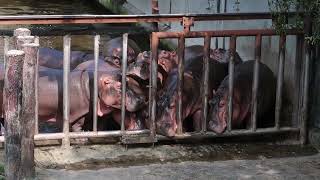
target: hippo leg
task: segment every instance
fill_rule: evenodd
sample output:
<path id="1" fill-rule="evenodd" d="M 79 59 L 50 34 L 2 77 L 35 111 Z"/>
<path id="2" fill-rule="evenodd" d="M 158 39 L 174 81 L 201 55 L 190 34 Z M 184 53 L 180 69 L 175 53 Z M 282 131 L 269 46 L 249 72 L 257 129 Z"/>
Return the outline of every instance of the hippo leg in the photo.
<path id="1" fill-rule="evenodd" d="M 201 122 L 202 111 L 201 110 L 197 110 L 193 115 L 193 127 L 195 132 L 197 132 L 201 131 L 202 128 L 200 127 L 202 127 Z"/>
<path id="2" fill-rule="evenodd" d="M 73 123 L 71 127 L 73 133 L 74 132 L 82 132 L 83 130 L 83 128 L 82 128 L 85 122 L 85 117 L 82 117 L 78 119 L 78 121 L 77 119 L 75 123 Z M 89 142 L 89 138 L 84 137 L 82 138 L 78 138 L 74 139 L 74 141 L 76 144 L 80 144 L 83 145 L 88 143 Z"/>

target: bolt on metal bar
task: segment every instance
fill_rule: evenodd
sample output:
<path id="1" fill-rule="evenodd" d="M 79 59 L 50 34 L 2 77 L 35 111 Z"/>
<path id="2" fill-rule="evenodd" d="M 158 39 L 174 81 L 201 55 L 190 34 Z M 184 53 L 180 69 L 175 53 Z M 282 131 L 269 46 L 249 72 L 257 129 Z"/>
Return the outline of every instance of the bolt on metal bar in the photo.
<path id="1" fill-rule="evenodd" d="M 151 80 L 149 88 L 149 118 L 150 126 L 151 136 L 155 138 L 156 136 L 156 101 L 157 85 L 158 65 L 158 52 L 159 40 L 156 33 L 154 32 L 152 33 L 151 42 L 152 58 L 150 67 L 151 71 L 150 70 L 151 76 Z"/>
<path id="2" fill-rule="evenodd" d="M 253 76 L 252 95 L 252 110 L 251 121 L 251 125 L 252 131 L 256 131 L 257 125 L 257 96 L 258 92 L 259 76 L 259 64 L 261 60 L 261 45 L 262 37 L 260 34 L 256 36 L 255 43 L 255 57 L 254 72 Z"/>
<path id="3" fill-rule="evenodd" d="M 208 98 L 209 94 L 208 90 L 209 72 L 209 62 L 211 41 L 211 37 L 210 36 L 206 36 L 204 40 L 204 55 L 203 72 L 204 72 L 203 77 L 203 97 L 203 105 L 202 124 L 202 132 L 205 133 L 207 129 L 207 122 L 208 104 Z"/>
<path id="4" fill-rule="evenodd" d="M 64 52 L 63 59 L 63 128 L 64 138 L 62 139 L 62 143 L 63 147 L 67 148 L 70 147 L 69 127 L 70 106 L 70 100 L 69 91 L 70 87 L 69 86 L 70 72 L 70 68 L 71 48 L 71 39 L 70 35 L 65 35 L 63 38 L 63 54 Z"/>
<path id="5" fill-rule="evenodd" d="M 94 77 L 93 94 L 93 129 L 94 132 L 97 132 L 97 110 L 98 92 L 98 67 L 99 53 L 100 35 L 95 35 L 94 38 Z"/>
<path id="6" fill-rule="evenodd" d="M 177 134 L 182 134 L 182 116 L 183 112 L 182 103 L 183 87 L 184 75 L 184 62 L 185 44 L 185 38 L 182 36 L 181 36 L 178 41 L 178 70 L 177 95 L 176 103 L 177 107 L 177 112 L 176 110 L 177 116 Z"/>
<path id="7" fill-rule="evenodd" d="M 128 33 L 124 33 L 126 34 L 123 34 L 123 40 L 122 57 L 122 81 L 121 106 L 121 130 L 124 134 L 125 132 L 125 123 L 126 103 L 126 80 L 127 62 L 128 37 Z"/>
<path id="8" fill-rule="evenodd" d="M 303 96 L 302 107 L 301 111 L 302 111 L 301 115 L 300 134 L 300 140 L 301 144 L 306 144 L 307 142 L 307 136 L 308 136 L 307 132 L 307 128 L 308 110 L 308 106 L 309 90 L 309 86 L 310 66 L 311 50 L 309 44 L 306 44 L 309 42 L 305 42 L 305 52 L 306 52 L 305 56 L 304 71 L 303 90 Z"/>
<path id="9" fill-rule="evenodd" d="M 233 103 L 232 105 L 233 100 L 233 96 L 234 74 L 234 57 L 236 50 L 236 36 L 231 36 L 230 39 L 230 43 L 231 57 L 229 63 L 229 77 L 228 81 L 229 85 L 228 102 L 228 113 L 227 126 L 227 130 L 230 132 L 232 129 L 232 123 L 233 107 Z"/>
<path id="10" fill-rule="evenodd" d="M 278 71 L 277 86 L 276 95 L 275 114 L 275 128 L 278 129 L 280 128 L 280 120 L 282 104 L 282 95 L 283 89 L 284 71 L 285 52 L 286 48 L 286 37 L 285 35 L 281 35 L 280 37 L 279 46 L 279 62 Z"/>

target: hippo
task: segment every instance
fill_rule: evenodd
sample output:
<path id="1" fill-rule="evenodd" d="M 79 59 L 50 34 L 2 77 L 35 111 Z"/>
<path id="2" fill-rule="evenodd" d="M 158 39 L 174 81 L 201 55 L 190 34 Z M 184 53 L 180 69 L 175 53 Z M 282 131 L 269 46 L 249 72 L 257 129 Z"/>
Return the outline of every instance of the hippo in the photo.
<path id="1" fill-rule="evenodd" d="M 62 69 L 63 67 L 63 52 L 55 49 L 49 48 L 39 48 L 39 57 L 38 62 L 39 60 L 39 65 L 42 66 L 55 69 Z M 71 51 L 70 68 L 72 70 L 78 65 L 83 62 L 87 61 L 94 58 L 94 55 L 92 54 L 88 54 L 84 52 L 80 51 Z M 99 57 L 102 61 L 103 59 L 104 58 Z"/>
<path id="2" fill-rule="evenodd" d="M 111 106 L 117 109 L 121 108 L 121 84 L 122 79 L 121 70 L 112 63 L 108 62 L 98 61 L 98 75 L 99 101 L 101 107 L 105 107 L 102 105 Z M 126 77 L 127 88 L 126 95 L 126 110 L 130 112 L 134 112 L 146 105 L 146 95 L 139 83 L 134 79 L 130 77 Z M 80 64 L 76 67 L 74 71 L 85 71 L 89 72 L 91 80 L 92 78 L 93 80 L 94 63 L 93 59 L 88 61 Z M 114 77 L 114 79 L 110 79 L 110 77 Z"/>
<path id="3" fill-rule="evenodd" d="M 125 129 L 128 130 L 138 130 L 145 129 L 144 121 L 145 120 L 138 117 L 138 113 L 132 112 L 126 112 L 125 121 Z M 112 112 L 112 117 L 115 122 L 121 126 L 121 110 L 116 110 Z"/>
<path id="4" fill-rule="evenodd" d="M 182 121 L 189 117 L 193 118 L 193 127 L 195 131 L 199 131 L 201 128 L 201 122 L 200 122 L 202 111 L 202 95 L 203 90 L 201 86 L 203 71 L 203 56 L 199 56 L 189 59 L 190 63 L 185 67 L 184 76 L 184 83 L 182 95 Z M 177 105 L 176 104 L 177 92 L 178 70 L 174 69 L 169 73 L 167 81 L 165 83 L 163 90 L 160 91 L 158 95 L 157 108 L 157 118 L 156 125 L 157 133 L 170 137 L 174 136 L 176 132 L 177 127 L 176 120 Z M 209 67 L 210 71 L 208 84 L 210 93 L 213 89 L 217 89 L 220 83 L 224 78 L 228 74 L 224 67 L 223 69 L 223 64 L 213 60 L 209 60 Z"/>
<path id="5" fill-rule="evenodd" d="M 232 128 L 239 128 L 246 127 L 250 126 L 251 118 L 251 110 L 252 90 L 254 62 L 253 60 L 249 60 L 251 61 L 246 61 L 240 64 L 235 67 L 234 78 L 233 103 L 232 122 Z M 260 127 L 272 125 L 272 118 L 274 114 L 274 108 L 276 88 L 276 80 L 272 71 L 263 63 L 258 63 L 260 64 L 259 71 L 259 78 L 257 100 L 257 127 Z M 229 86 L 228 84 L 229 76 L 227 76 L 222 82 L 217 91 L 213 91 L 213 98 L 209 102 L 210 107 L 208 117 L 208 129 L 220 134 L 224 132 L 226 128 L 227 124 L 228 114 L 228 90 Z M 270 117 L 267 115 L 273 115 Z"/>
<path id="6" fill-rule="evenodd" d="M 105 61 L 106 61 L 110 62 L 119 67 L 121 66 L 122 58 L 122 54 L 123 38 L 121 37 L 116 37 L 118 38 L 114 38 L 108 41 L 104 44 L 102 46 L 103 50 L 103 54 L 105 57 Z M 135 61 L 136 58 L 139 52 L 141 51 L 139 47 L 133 40 L 129 39 L 128 40 L 127 59 L 127 63 L 129 64 Z"/>

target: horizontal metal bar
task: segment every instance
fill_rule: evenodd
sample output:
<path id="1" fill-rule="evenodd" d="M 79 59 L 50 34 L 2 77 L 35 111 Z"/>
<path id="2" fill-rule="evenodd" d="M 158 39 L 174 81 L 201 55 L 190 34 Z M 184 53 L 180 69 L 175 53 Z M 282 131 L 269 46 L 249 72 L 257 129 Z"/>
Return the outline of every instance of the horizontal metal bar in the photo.
<path id="1" fill-rule="evenodd" d="M 158 140 L 165 140 L 186 139 L 199 138 L 222 137 L 226 137 L 242 135 L 252 135 L 278 133 L 295 132 L 299 132 L 300 130 L 299 128 L 287 127 L 283 127 L 279 129 L 277 129 L 273 127 L 274 128 L 264 128 L 258 129 L 254 132 L 251 130 L 233 130 L 230 132 L 226 132 L 222 134 L 216 134 L 212 132 L 206 132 L 204 135 L 202 132 L 196 133 L 182 133 L 184 134 L 174 136 L 169 138 L 161 135 L 157 135 Z M 80 138 L 89 137 L 93 138 L 114 137 L 121 137 L 121 134 L 122 135 L 120 130 L 116 131 L 109 131 L 87 132 L 70 132 L 70 138 Z M 48 140 L 57 140 L 65 138 L 63 133 L 49 133 L 47 134 L 38 134 L 34 136 L 35 141 Z M 136 131 L 127 131 L 126 135 L 135 135 L 146 134 L 150 132 L 149 130 L 138 130 Z M 4 142 L 4 136 L 0 136 L 0 142 Z"/>
<path id="2" fill-rule="evenodd" d="M 172 137 L 169 138 L 161 135 L 157 135 L 158 140 L 169 140 L 188 139 L 193 139 L 206 138 L 223 137 L 227 137 L 243 135 L 256 135 L 277 133 L 296 132 L 298 133 L 299 132 L 299 128 L 285 127 L 278 129 L 271 127 L 273 128 L 269 128 L 257 129 L 256 131 L 248 130 L 233 130 L 229 132 L 227 130 L 225 133 L 221 134 L 216 134 L 213 132 L 208 132 L 204 134 L 200 132 L 201 133 L 186 133 Z"/>
<path id="3" fill-rule="evenodd" d="M 118 23 L 151 22 L 168 22 L 181 21 L 183 17 L 187 17 L 194 18 L 195 21 L 220 20 L 234 20 L 267 19 L 272 19 L 272 14 L 268 12 L 260 13 L 236 13 L 202 14 L 172 14 L 150 15 L 34 15 L 12 16 L 0 16 L 0 24 L 4 25 L 25 24 L 64 24 L 99 23 Z M 298 13 L 289 13 L 288 16 L 292 16 Z"/>
<path id="4" fill-rule="evenodd" d="M 267 36 L 280 35 L 273 29 L 247 29 L 243 30 L 228 30 L 208 31 L 191 31 L 187 33 L 181 32 L 156 32 L 157 37 L 161 39 L 166 38 L 178 38 L 183 36 L 186 38 L 198 38 L 207 36 L 214 37 L 222 37 L 241 36 L 255 36 L 259 34 L 263 36 Z M 290 29 L 286 30 L 286 35 L 296 35 L 303 34 L 303 31 L 296 29 Z"/>

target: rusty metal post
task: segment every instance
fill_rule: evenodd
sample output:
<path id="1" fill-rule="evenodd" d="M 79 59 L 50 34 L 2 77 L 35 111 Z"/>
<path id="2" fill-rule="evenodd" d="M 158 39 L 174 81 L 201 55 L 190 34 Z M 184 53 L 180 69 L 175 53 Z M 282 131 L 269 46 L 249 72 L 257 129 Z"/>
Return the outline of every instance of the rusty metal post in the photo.
<path id="1" fill-rule="evenodd" d="M 306 52 L 305 56 L 304 71 L 303 90 L 303 99 L 302 104 L 301 115 L 300 134 L 300 140 L 301 144 L 306 144 L 307 142 L 308 133 L 307 131 L 308 123 L 307 125 L 308 113 L 308 107 L 309 89 L 309 83 L 310 69 L 310 65 L 311 51 L 310 46 L 307 41 L 306 43 L 305 41 L 305 52 Z"/>
<path id="2" fill-rule="evenodd" d="M 155 32 L 152 33 L 151 44 L 152 56 L 150 68 L 151 69 L 150 74 L 151 72 L 151 80 L 149 88 L 149 118 L 150 126 L 151 136 L 155 138 L 156 136 L 156 111 L 156 100 L 157 86 L 157 82 L 158 68 L 157 70 L 158 64 L 158 52 L 159 40 Z"/>
<path id="3" fill-rule="evenodd" d="M 7 180 L 13 180 L 22 179 L 21 162 L 21 142 L 22 134 L 21 132 L 24 127 L 21 127 L 22 113 L 22 82 L 23 84 L 22 77 L 24 52 L 19 50 L 11 50 L 7 52 L 7 66 L 5 72 L 4 87 L 4 91 L 3 95 L 4 101 L 5 129 L 5 174 Z"/>
<path id="4" fill-rule="evenodd" d="M 158 0 L 152 0 L 152 14 L 154 14 L 159 15 L 159 11 Z M 159 31 L 159 27 L 158 22 L 153 22 L 154 30 L 155 31 Z"/>
<path id="5" fill-rule="evenodd" d="M 292 123 L 293 127 L 297 127 L 298 123 L 299 125 L 300 117 L 300 104 L 302 87 L 301 87 L 302 71 L 302 67 L 304 48 L 304 36 L 300 35 L 297 35 L 296 38 L 296 49 L 294 73 L 294 90 L 295 88 L 294 95 L 294 108 L 292 116 L 293 116 L 293 121 Z"/>
<path id="6" fill-rule="evenodd" d="M 98 67 L 99 53 L 100 35 L 96 35 L 94 38 L 94 83 L 93 87 L 94 91 L 93 98 L 93 131 L 96 132 L 97 132 L 97 110 L 98 92 Z"/>
<path id="7" fill-rule="evenodd" d="M 183 90 L 184 74 L 184 63 L 185 45 L 185 40 L 184 36 L 181 36 L 178 41 L 178 74 L 177 91 L 177 98 L 176 102 L 177 108 L 176 114 L 177 112 L 177 134 L 182 134 L 182 120 L 183 122 L 182 116 L 183 112 L 182 103 Z"/>
<path id="8" fill-rule="evenodd" d="M 69 148 L 70 146 L 69 127 L 70 106 L 69 86 L 70 72 L 70 67 L 71 47 L 71 39 L 70 35 L 65 35 L 63 38 L 63 48 L 64 53 L 63 62 L 63 129 L 64 137 L 62 141 L 62 146 L 65 148 Z"/>
<path id="9" fill-rule="evenodd" d="M 125 125 L 126 101 L 126 79 L 127 63 L 127 59 L 128 35 L 126 32 L 124 35 L 123 33 L 123 40 L 122 57 L 122 81 L 121 106 L 121 130 L 124 135 L 125 132 Z"/>
<path id="10" fill-rule="evenodd" d="M 258 92 L 259 76 L 259 64 L 261 60 L 261 45 L 262 37 L 261 35 L 257 35 L 256 37 L 255 44 L 255 57 L 254 72 L 253 76 L 252 95 L 252 113 L 251 120 L 252 124 L 251 127 L 253 131 L 256 131 L 257 125 L 257 96 Z"/>
<path id="11" fill-rule="evenodd" d="M 37 74 L 36 67 L 37 63 L 38 53 L 39 44 L 31 43 L 33 44 L 24 44 L 23 49 L 25 53 L 23 68 L 23 77 L 22 100 L 22 117 L 21 122 L 22 132 L 21 152 L 22 150 L 21 157 L 21 164 L 22 172 L 27 179 L 31 179 L 35 177 L 34 149 L 35 120 L 35 117 L 39 115 L 36 112 L 36 93 L 35 89 L 37 88 L 35 83 Z"/>
<path id="12" fill-rule="evenodd" d="M 207 129 L 207 122 L 208 104 L 208 98 L 209 94 L 208 89 L 209 71 L 209 62 L 210 52 L 211 38 L 210 36 L 205 36 L 204 41 L 204 55 L 203 72 L 204 72 L 203 77 L 203 97 L 203 105 L 202 124 L 202 132 L 205 133 Z"/>
<path id="13" fill-rule="evenodd" d="M 227 130 L 230 132 L 232 129 L 232 122 L 233 106 L 232 101 L 233 103 L 233 93 L 234 75 L 234 57 L 236 50 L 236 36 L 232 36 L 231 38 L 230 36 L 230 41 L 231 57 L 229 63 L 229 82 L 228 80 L 229 85 L 228 108 L 228 113 L 227 126 Z"/>
<path id="14" fill-rule="evenodd" d="M 281 35 L 280 37 L 279 46 L 279 62 L 278 71 L 277 86 L 276 95 L 275 114 L 275 128 L 278 129 L 280 128 L 280 120 L 282 104 L 283 83 L 284 77 L 284 63 L 285 59 L 286 43 L 286 37 L 285 35 Z"/>

